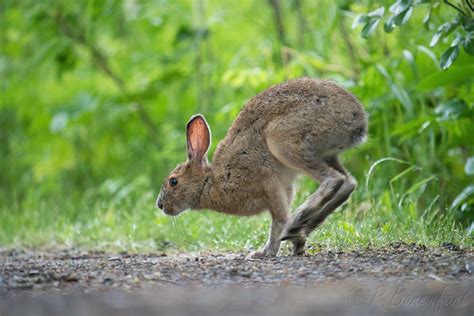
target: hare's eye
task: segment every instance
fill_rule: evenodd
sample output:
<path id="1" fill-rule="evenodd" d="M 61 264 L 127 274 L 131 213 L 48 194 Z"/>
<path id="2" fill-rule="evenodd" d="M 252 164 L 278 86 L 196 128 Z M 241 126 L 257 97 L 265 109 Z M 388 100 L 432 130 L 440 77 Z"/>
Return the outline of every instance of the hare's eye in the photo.
<path id="1" fill-rule="evenodd" d="M 178 184 L 178 180 L 177 179 L 173 177 L 174 178 L 170 178 L 169 183 L 172 187 L 177 185 Z"/>

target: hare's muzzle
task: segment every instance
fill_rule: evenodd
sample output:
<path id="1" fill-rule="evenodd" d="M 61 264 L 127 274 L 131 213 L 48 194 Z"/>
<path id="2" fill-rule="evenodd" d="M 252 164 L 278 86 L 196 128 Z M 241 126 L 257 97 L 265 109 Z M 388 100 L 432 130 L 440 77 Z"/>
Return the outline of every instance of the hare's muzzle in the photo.
<path id="1" fill-rule="evenodd" d="M 181 212 L 175 212 L 174 208 L 169 205 L 165 206 L 162 198 L 160 193 L 156 201 L 156 206 L 160 209 L 167 215 L 171 216 L 175 216 L 179 214 Z"/>
<path id="2" fill-rule="evenodd" d="M 158 208 L 163 210 L 163 203 L 161 198 L 161 194 L 160 194 L 157 199 L 156 201 L 156 205 Z"/>

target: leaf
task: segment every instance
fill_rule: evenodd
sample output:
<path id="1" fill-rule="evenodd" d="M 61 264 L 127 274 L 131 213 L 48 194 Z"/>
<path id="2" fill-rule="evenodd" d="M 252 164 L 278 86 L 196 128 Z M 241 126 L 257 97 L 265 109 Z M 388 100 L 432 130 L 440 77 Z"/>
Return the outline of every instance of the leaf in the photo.
<path id="1" fill-rule="evenodd" d="M 388 19 L 384 24 L 384 28 L 385 32 L 389 33 L 397 26 L 403 25 L 404 24 L 408 21 L 411 16 L 412 12 L 412 10 L 411 3 L 408 7 L 407 5 L 396 7 L 399 8 L 406 8 L 403 10 L 399 11 L 398 9 L 394 11 L 394 14 L 388 18 Z"/>
<path id="2" fill-rule="evenodd" d="M 377 26 L 380 21 L 380 18 L 383 16 L 385 9 L 384 7 L 381 7 L 377 9 L 368 13 L 369 14 L 359 16 L 355 19 L 352 25 L 352 28 L 354 28 L 361 24 L 365 24 L 361 32 L 361 36 L 364 38 L 368 38 L 376 29 Z"/>
<path id="3" fill-rule="evenodd" d="M 413 68 L 415 66 L 415 62 L 413 54 L 409 51 L 407 50 L 403 50 L 403 55 L 404 57 Z"/>
<path id="4" fill-rule="evenodd" d="M 417 46 L 418 50 L 423 53 L 428 57 L 436 64 L 438 64 L 438 60 L 434 52 L 432 51 L 428 48 L 421 45 Z"/>
<path id="5" fill-rule="evenodd" d="M 370 21 L 370 17 L 366 14 L 364 14 L 356 17 L 353 22 L 351 28 L 353 29 L 362 24 L 365 24 Z"/>
<path id="6" fill-rule="evenodd" d="M 380 21 L 380 19 L 372 19 L 371 21 L 366 24 L 363 28 L 361 32 L 361 36 L 366 39 L 375 31 Z"/>
<path id="7" fill-rule="evenodd" d="M 408 21 L 411 16 L 412 12 L 412 7 L 409 7 L 407 10 L 403 11 L 396 15 L 393 21 L 394 24 L 398 26 L 400 26 L 404 24 Z"/>
<path id="8" fill-rule="evenodd" d="M 423 187 L 428 183 L 431 181 L 436 179 L 438 177 L 435 175 L 431 175 L 431 176 L 420 181 L 411 186 L 407 191 L 403 194 L 398 203 L 398 207 L 401 208 L 402 208 L 403 202 L 408 195 L 414 192 Z"/>
<path id="9" fill-rule="evenodd" d="M 175 44 L 182 41 L 192 38 L 194 34 L 193 30 L 190 27 L 186 25 L 181 25 L 178 30 L 175 36 Z"/>
<path id="10" fill-rule="evenodd" d="M 463 17 L 462 18 L 461 23 L 463 27 L 467 32 L 471 32 L 474 31 L 474 18 L 466 16 L 465 16 Z"/>
<path id="11" fill-rule="evenodd" d="M 372 11 L 365 15 L 358 16 L 354 21 L 352 25 L 352 28 L 354 28 L 361 24 L 365 24 L 361 32 L 361 36 L 364 38 L 368 38 L 376 29 L 376 28 L 380 21 L 380 18 L 383 16 L 385 9 L 384 7 L 381 7 L 377 9 Z"/>
<path id="12" fill-rule="evenodd" d="M 58 112 L 52 119 L 49 126 L 51 132 L 55 133 L 59 132 L 67 127 L 69 121 L 69 117 L 67 113 L 63 112 Z"/>
<path id="13" fill-rule="evenodd" d="M 62 45 L 62 46 L 58 52 L 55 57 L 55 59 L 58 69 L 59 74 L 61 74 L 65 72 L 70 71 L 74 69 L 78 59 L 75 52 L 74 47 L 69 43 L 67 43 Z"/>
<path id="14" fill-rule="evenodd" d="M 448 22 L 444 23 L 438 27 L 437 31 L 433 36 L 430 43 L 430 47 L 433 47 L 438 44 L 439 40 L 453 31 L 459 24 L 459 20 L 455 19 L 452 23 Z"/>
<path id="15" fill-rule="evenodd" d="M 400 124 L 392 131 L 391 135 L 400 138 L 400 142 L 403 142 L 416 136 L 424 132 L 428 127 L 432 125 L 433 118 L 429 116 L 424 116 L 419 118 Z"/>
<path id="16" fill-rule="evenodd" d="M 464 50 L 465 50 L 467 54 L 472 55 L 474 55 L 474 31 L 470 31 L 465 37 L 463 43 Z"/>
<path id="17" fill-rule="evenodd" d="M 375 18 L 380 18 L 384 15 L 385 7 L 381 7 L 375 10 L 374 10 L 367 14 L 368 17 Z"/>
<path id="18" fill-rule="evenodd" d="M 430 42 L 430 45 L 428 46 L 432 47 L 436 46 L 443 34 L 443 32 L 438 30 L 433 36 Z"/>
<path id="19" fill-rule="evenodd" d="M 391 179 L 390 179 L 389 183 L 392 184 L 402 178 L 409 173 L 414 170 L 416 171 L 417 170 L 417 166 L 416 165 L 412 165 L 401 172 L 399 173 Z"/>
<path id="20" fill-rule="evenodd" d="M 453 201 L 450 207 L 451 209 L 455 209 L 456 208 L 465 200 L 471 195 L 474 193 L 474 185 L 469 185 L 471 186 L 466 187 Z"/>
<path id="21" fill-rule="evenodd" d="M 433 8 L 431 7 L 428 13 L 428 15 L 427 13 L 423 19 L 423 23 L 426 29 L 429 30 L 429 24 L 431 20 L 432 14 L 432 10 Z"/>
<path id="22" fill-rule="evenodd" d="M 209 30 L 205 28 L 200 28 L 194 29 L 186 25 L 182 25 L 178 30 L 175 36 L 175 44 L 181 42 L 188 40 L 191 40 L 196 37 L 200 37 L 203 39 L 207 38 L 209 34 Z"/>
<path id="23" fill-rule="evenodd" d="M 413 0 L 398 0 L 397 2 L 393 4 L 390 8 L 390 10 L 394 15 L 398 15 L 404 11 L 408 10 L 413 4 Z"/>
<path id="24" fill-rule="evenodd" d="M 465 166 L 465 173 L 468 175 L 474 175 L 474 156 L 467 158 L 467 160 Z"/>
<path id="25" fill-rule="evenodd" d="M 451 45 L 452 46 L 456 46 L 460 44 L 463 40 L 463 37 L 459 35 L 457 35 L 455 39 L 453 41 Z"/>
<path id="26" fill-rule="evenodd" d="M 391 15 L 388 19 L 384 24 L 384 28 L 385 32 L 390 33 L 395 28 L 395 24 L 394 22 L 395 16 Z"/>
<path id="27" fill-rule="evenodd" d="M 400 102 L 404 108 L 408 111 L 412 111 L 413 107 L 413 103 L 411 97 L 413 97 L 408 94 L 407 90 L 400 86 L 396 84 L 391 84 L 391 91 Z"/>
<path id="28" fill-rule="evenodd" d="M 440 59 L 440 65 L 443 70 L 445 70 L 449 68 L 457 57 L 458 57 L 459 53 L 459 45 L 457 45 L 447 49 L 442 55 Z"/>
<path id="29" fill-rule="evenodd" d="M 374 162 L 370 167 L 366 177 L 365 188 L 366 186 L 366 191 L 369 191 L 369 188 L 368 188 L 371 176 L 375 172 L 375 168 L 379 165 L 386 162 L 396 162 L 400 164 L 409 165 L 414 165 L 410 162 L 406 161 L 396 158 L 392 157 L 384 157 Z"/>
<path id="30" fill-rule="evenodd" d="M 469 112 L 468 106 L 464 100 L 459 99 L 455 99 L 450 101 L 443 103 L 435 108 L 434 112 L 439 118 L 439 120 L 443 121 L 452 120 L 456 120 L 465 115 L 462 114 Z"/>
<path id="31" fill-rule="evenodd" d="M 455 84 L 471 79 L 474 72 L 474 65 L 467 65 L 462 67 L 458 67 L 454 66 L 446 71 L 439 71 L 432 74 L 426 77 L 417 84 L 416 89 L 424 91 L 429 91 L 437 88 Z"/>

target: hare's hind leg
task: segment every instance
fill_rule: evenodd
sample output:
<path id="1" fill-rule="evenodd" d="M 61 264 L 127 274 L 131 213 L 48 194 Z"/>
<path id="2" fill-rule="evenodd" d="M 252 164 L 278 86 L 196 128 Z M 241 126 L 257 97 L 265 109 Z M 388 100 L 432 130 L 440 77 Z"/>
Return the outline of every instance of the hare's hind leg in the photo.
<path id="1" fill-rule="evenodd" d="M 275 157 L 285 165 L 302 171 L 321 183 L 318 190 L 310 196 L 302 205 L 297 208 L 295 217 L 290 221 L 281 237 L 281 240 L 292 240 L 296 245 L 307 236 L 330 214 L 338 207 L 346 201 L 356 186 L 355 180 L 342 166 L 339 162 L 336 155 L 332 155 L 328 157 L 317 157 L 312 153 L 306 153 L 305 150 L 287 151 L 269 136 L 267 142 L 269 149 Z M 300 254 L 302 249 L 297 253 L 295 248 L 295 254 Z"/>
<path id="2" fill-rule="evenodd" d="M 336 209 L 345 202 L 356 187 L 356 181 L 342 166 L 335 155 L 317 163 L 307 164 L 303 164 L 299 167 L 321 183 L 317 191 L 310 196 L 296 211 L 296 214 L 287 227 L 281 238 L 283 240 L 290 239 L 292 240 L 307 236 L 320 224 Z"/>
<path id="3" fill-rule="evenodd" d="M 342 174 L 344 177 L 343 183 L 335 195 L 322 206 L 317 213 L 305 228 L 305 235 L 309 235 L 320 224 L 336 209 L 344 203 L 349 197 L 351 193 L 356 189 L 357 183 L 353 176 L 341 165 L 336 155 L 327 159 L 326 161 L 329 166 Z M 294 220 L 288 228 L 288 231 L 292 226 L 296 227 L 299 225 Z"/>

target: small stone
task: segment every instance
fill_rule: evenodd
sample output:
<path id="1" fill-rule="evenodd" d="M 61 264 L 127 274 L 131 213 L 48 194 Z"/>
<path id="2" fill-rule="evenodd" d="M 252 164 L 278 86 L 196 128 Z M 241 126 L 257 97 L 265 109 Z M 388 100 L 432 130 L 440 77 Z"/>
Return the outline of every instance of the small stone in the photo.
<path id="1" fill-rule="evenodd" d="M 443 242 L 442 247 L 450 251 L 460 251 L 460 248 L 456 245 L 452 243 L 448 242 Z"/>
<path id="2" fill-rule="evenodd" d="M 108 261 L 120 261 L 123 259 L 119 256 L 113 256 L 109 257 Z"/>
<path id="3" fill-rule="evenodd" d="M 68 275 L 64 278 L 66 282 L 77 282 L 79 281 L 79 277 L 75 274 L 70 274 Z"/>
<path id="4" fill-rule="evenodd" d="M 109 284 L 113 283 L 113 279 L 112 279 L 108 277 L 106 279 L 105 277 L 102 281 L 103 284 Z"/>

